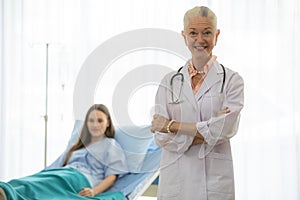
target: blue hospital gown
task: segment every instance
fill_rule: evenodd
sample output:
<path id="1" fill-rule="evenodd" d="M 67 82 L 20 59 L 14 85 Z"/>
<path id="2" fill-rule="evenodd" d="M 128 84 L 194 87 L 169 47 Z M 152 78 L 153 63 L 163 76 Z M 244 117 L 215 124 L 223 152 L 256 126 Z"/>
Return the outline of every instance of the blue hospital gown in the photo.
<path id="1" fill-rule="evenodd" d="M 111 138 L 104 137 L 103 140 L 94 143 L 85 148 L 80 149 L 73 152 L 66 166 L 64 167 L 75 169 L 82 173 L 88 180 L 92 187 L 94 187 L 104 180 L 105 177 L 111 174 L 115 174 L 120 175 L 128 173 L 125 155 L 122 149 L 115 139 Z M 52 169 L 61 167 L 68 151 L 68 148 L 53 164 L 45 169 Z"/>

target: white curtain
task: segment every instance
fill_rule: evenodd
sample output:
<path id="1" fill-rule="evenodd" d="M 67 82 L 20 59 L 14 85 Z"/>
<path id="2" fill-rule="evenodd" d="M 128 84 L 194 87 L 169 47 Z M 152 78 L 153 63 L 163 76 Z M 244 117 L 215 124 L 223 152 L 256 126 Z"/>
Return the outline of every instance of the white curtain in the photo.
<path id="1" fill-rule="evenodd" d="M 197 5 L 207 5 L 216 12 L 221 33 L 215 52 L 220 62 L 238 72 L 243 76 L 245 83 L 245 107 L 242 113 L 239 132 L 232 140 L 236 186 L 236 198 L 245 200 L 284 199 L 296 200 L 300 198 L 300 158 L 300 109 L 298 103 L 300 99 L 299 59 L 300 53 L 300 3 L 296 0 L 238 1 L 234 0 L 212 1 L 183 1 L 161 0 L 146 1 L 132 0 L 117 0 L 106 1 L 88 0 L 1 0 L 0 9 L 0 47 L 0 90 L 0 181 L 31 174 L 40 170 L 44 167 L 44 145 L 46 93 L 46 44 L 49 44 L 48 59 L 49 73 L 48 98 L 48 124 L 47 163 L 52 162 L 64 148 L 72 129 L 73 117 L 73 92 L 77 76 L 85 60 L 95 48 L 116 35 L 129 31 L 144 28 L 159 28 L 180 32 L 182 28 L 182 18 L 186 10 Z M 156 87 L 144 87 L 148 89 L 133 95 L 129 108 L 132 120 L 139 124 L 149 121 L 151 110 L 145 115 L 142 107 L 150 108 Z M 153 53 L 146 59 L 153 58 L 153 63 L 174 65 L 174 70 L 185 62 L 167 54 L 157 54 Z M 107 82 L 104 87 L 95 92 L 95 102 L 111 105 L 111 96 L 103 96 L 103 91 L 115 90 L 114 85 Z M 124 66 L 122 73 L 126 73 L 127 65 L 132 60 L 143 60 L 140 54 L 133 54 L 118 60 L 115 65 Z M 144 63 L 137 61 L 128 70 Z"/>

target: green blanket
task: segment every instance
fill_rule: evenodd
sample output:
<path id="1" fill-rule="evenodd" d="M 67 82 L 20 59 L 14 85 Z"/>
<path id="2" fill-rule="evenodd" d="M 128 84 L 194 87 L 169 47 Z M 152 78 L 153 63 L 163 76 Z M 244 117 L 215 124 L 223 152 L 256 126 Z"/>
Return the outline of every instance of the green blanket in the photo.
<path id="1" fill-rule="evenodd" d="M 4 182 L 0 182 L 0 187 L 3 188 L 6 193 L 8 200 L 85 200 L 89 199 L 98 200 L 123 200 L 125 199 L 124 195 L 120 192 L 106 192 L 98 195 L 94 197 L 83 197 L 77 194 L 83 187 L 90 187 L 88 180 L 80 173 L 76 170 L 71 168 L 63 168 L 59 169 L 54 169 L 42 171 L 36 174 L 22 178 L 18 179 L 14 179 L 6 183 Z"/>

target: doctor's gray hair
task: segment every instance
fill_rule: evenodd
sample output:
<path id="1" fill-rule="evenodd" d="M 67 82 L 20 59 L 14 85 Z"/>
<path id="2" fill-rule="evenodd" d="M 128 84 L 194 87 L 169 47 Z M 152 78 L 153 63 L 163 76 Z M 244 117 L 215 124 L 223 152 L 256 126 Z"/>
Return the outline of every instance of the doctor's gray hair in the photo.
<path id="1" fill-rule="evenodd" d="M 191 18 L 198 17 L 196 16 L 206 17 L 210 19 L 215 27 L 216 29 L 217 27 L 217 17 L 213 11 L 209 8 L 204 6 L 197 6 L 187 11 L 184 16 L 184 29 L 186 28 Z"/>

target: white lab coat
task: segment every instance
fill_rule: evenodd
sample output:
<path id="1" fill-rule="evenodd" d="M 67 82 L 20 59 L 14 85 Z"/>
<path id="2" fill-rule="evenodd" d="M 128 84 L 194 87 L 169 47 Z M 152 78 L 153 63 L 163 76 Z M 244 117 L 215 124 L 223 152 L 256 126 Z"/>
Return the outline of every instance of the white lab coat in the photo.
<path id="1" fill-rule="evenodd" d="M 226 75 L 223 94 L 220 93 L 223 77 L 223 71 L 219 63 L 216 60 L 212 65 L 199 91 L 194 95 L 192 91 L 188 70 L 186 64 L 181 71 L 184 77 L 181 98 L 182 102 L 178 104 L 169 104 L 172 100 L 172 91 L 176 100 L 180 91 L 180 77 L 176 76 L 173 81 L 173 90 L 170 89 L 170 82 L 171 78 L 176 72 L 169 73 L 163 79 L 156 94 L 156 113 L 161 115 L 169 119 L 173 119 L 180 122 L 196 123 L 197 129 L 205 139 L 205 143 L 191 146 L 194 137 L 179 133 L 172 135 L 165 133 L 156 132 L 155 137 L 156 143 L 163 148 L 162 152 L 161 165 L 158 195 L 159 200 L 234 200 L 234 181 L 232 159 L 230 143 L 229 139 L 236 134 L 238 125 L 240 112 L 243 107 L 244 95 L 244 87 L 243 80 L 238 73 L 226 68 Z M 217 116 L 217 112 L 227 107 L 230 109 L 230 113 Z"/>

